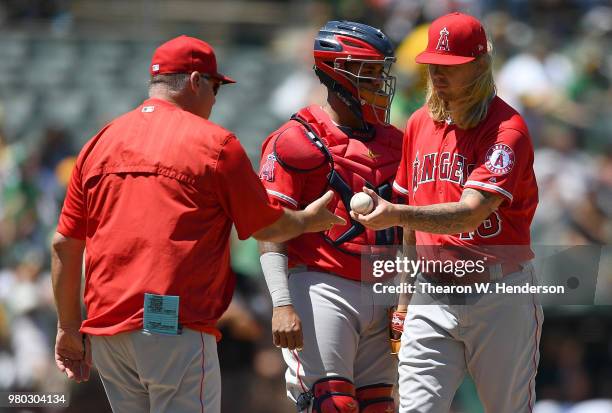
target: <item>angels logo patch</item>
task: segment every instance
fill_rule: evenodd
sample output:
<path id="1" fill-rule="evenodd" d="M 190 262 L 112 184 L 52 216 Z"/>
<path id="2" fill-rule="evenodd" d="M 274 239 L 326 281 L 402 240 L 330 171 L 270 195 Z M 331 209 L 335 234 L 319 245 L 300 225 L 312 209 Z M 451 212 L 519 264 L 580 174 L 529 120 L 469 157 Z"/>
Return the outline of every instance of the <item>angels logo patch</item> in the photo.
<path id="1" fill-rule="evenodd" d="M 512 169 L 515 163 L 515 156 L 513 150 L 508 146 L 504 144 L 495 144 L 487 151 L 485 165 L 488 170 L 494 174 L 501 175 L 509 173 Z"/>
<path id="2" fill-rule="evenodd" d="M 274 182 L 274 173 L 276 158 L 274 154 L 268 154 L 265 164 L 262 167 L 259 176 L 261 180 L 265 180 L 270 182 Z"/>

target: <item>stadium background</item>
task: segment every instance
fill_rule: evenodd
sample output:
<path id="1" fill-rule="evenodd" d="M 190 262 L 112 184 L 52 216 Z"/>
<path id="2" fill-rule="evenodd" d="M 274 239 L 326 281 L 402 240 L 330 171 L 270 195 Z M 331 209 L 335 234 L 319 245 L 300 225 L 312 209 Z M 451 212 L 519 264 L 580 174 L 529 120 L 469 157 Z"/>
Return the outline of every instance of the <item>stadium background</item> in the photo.
<path id="1" fill-rule="evenodd" d="M 256 166 L 260 142 L 295 110 L 308 103 L 322 100 L 323 92 L 312 74 L 310 53 L 314 31 L 331 18 L 353 19 L 384 28 L 398 46 L 398 87 L 391 121 L 401 129 L 410 113 L 422 103 L 422 74 L 411 59 L 425 44 L 427 22 L 449 11 L 463 10 L 484 20 L 495 49 L 495 69 L 499 93 L 526 116 L 536 148 L 536 172 L 540 189 L 540 203 L 532 230 L 535 243 L 569 245 L 585 244 L 603 247 L 600 280 L 612 285 L 610 240 L 612 236 L 612 6 L 606 0 L 491 0 L 431 1 L 419 0 L 251 1 L 71 0 L 1 0 L 0 13 L 0 391 L 70 391 L 72 406 L 62 412 L 110 412 L 97 376 L 84 385 L 69 384 L 52 363 L 55 321 L 50 284 L 48 244 L 54 229 L 71 167 L 78 150 L 105 122 L 139 104 L 146 97 L 149 60 L 156 45 L 178 34 L 187 34 L 204 38 L 218 50 L 219 69 L 238 80 L 238 84 L 222 87 L 211 119 L 237 133 Z M 269 330 L 270 304 L 260 272 L 255 242 L 234 243 L 234 266 L 239 278 L 237 295 L 221 323 L 225 336 L 219 347 L 223 379 L 223 412 L 292 412 L 295 408 L 284 399 L 283 367 L 279 352 L 271 346 Z M 575 412 L 612 412 L 612 407 L 587 400 L 612 398 L 612 313 L 609 306 L 545 307 L 546 318 L 541 343 L 542 356 L 537 381 L 538 411 L 542 413 Z M 470 379 L 461 386 L 453 406 L 453 413 L 476 413 L 482 410 Z"/>

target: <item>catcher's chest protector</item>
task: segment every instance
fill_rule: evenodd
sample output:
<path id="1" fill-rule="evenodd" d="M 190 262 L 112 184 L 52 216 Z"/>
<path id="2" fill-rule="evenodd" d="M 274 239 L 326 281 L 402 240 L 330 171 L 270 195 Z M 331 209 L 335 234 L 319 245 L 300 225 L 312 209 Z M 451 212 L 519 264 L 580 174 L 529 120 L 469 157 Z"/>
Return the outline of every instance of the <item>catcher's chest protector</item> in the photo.
<path id="1" fill-rule="evenodd" d="M 295 171 L 307 173 L 319 168 L 328 169 L 328 188 L 333 189 L 336 195 L 329 206 L 334 213 L 347 219 L 347 226 L 335 226 L 324 234 L 326 240 L 345 252 L 358 255 L 364 245 L 389 245 L 398 244 L 401 240 L 401 234 L 397 228 L 375 231 L 367 229 L 357 222 L 350 219 L 350 200 L 354 193 L 361 192 L 364 186 L 374 189 L 381 197 L 395 203 L 400 202 L 392 191 L 392 185 L 401 159 L 402 133 L 392 126 L 376 127 L 373 136 L 361 139 L 351 138 L 334 124 L 326 113 L 319 106 L 311 106 L 298 112 L 292 119 L 296 126 L 301 126 L 301 134 L 292 133 L 290 138 L 284 139 L 280 134 L 275 144 L 275 156 L 281 165 Z M 300 164 L 299 156 L 289 154 L 298 151 L 316 152 L 315 156 L 310 156 L 307 165 Z M 315 157 L 319 157 L 317 161 L 312 162 Z"/>

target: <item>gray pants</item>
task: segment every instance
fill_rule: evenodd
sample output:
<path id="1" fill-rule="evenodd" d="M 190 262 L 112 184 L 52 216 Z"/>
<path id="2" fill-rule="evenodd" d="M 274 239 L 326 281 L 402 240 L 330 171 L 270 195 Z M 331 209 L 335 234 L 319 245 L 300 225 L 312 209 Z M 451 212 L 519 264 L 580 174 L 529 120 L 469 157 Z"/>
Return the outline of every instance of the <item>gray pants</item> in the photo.
<path id="1" fill-rule="evenodd" d="M 486 413 L 520 413 L 531 412 L 535 401 L 535 378 L 539 357 L 539 343 L 543 318 L 542 309 L 533 296 L 518 297 L 510 295 L 484 294 L 468 297 L 463 305 L 419 305 L 431 298 L 423 295 L 418 284 L 425 282 L 420 276 L 417 280 L 417 292 L 412 297 L 405 321 L 399 358 L 400 413 L 441 413 L 448 412 L 455 393 L 467 372 L 472 376 Z M 534 283 L 533 267 L 529 264 L 521 271 L 502 278 L 507 285 L 522 285 L 528 282 Z"/>
<path id="2" fill-rule="evenodd" d="M 289 286 L 293 304 L 302 322 L 304 341 L 303 350 L 298 352 L 283 349 L 283 356 L 288 367 L 286 374 L 287 390 L 289 398 L 295 401 L 300 394 L 308 391 L 316 380 L 330 376 L 338 375 L 353 381 L 357 387 L 380 383 L 395 384 L 397 375 L 395 358 L 390 354 L 388 325 L 387 306 L 377 303 L 371 288 L 362 287 L 361 282 L 345 279 L 335 275 L 318 272 L 291 273 L 289 280 Z"/>
<path id="3" fill-rule="evenodd" d="M 94 363 L 99 372 L 112 409 L 114 413 L 192 413 L 196 412 L 209 413 L 220 413 L 221 387 L 220 373 L 215 336 L 184 328 L 182 335 L 170 336 L 147 333 L 139 330 L 111 336 L 91 336 L 92 352 Z"/>

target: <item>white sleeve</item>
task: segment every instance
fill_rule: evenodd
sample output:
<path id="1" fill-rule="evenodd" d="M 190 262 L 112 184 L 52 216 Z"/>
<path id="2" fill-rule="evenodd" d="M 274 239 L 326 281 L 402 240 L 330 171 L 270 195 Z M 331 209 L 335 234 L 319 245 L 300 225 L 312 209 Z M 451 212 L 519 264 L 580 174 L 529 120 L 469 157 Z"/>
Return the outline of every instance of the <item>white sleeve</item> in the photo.
<path id="1" fill-rule="evenodd" d="M 260 255 L 260 261 L 266 282 L 272 301 L 274 307 L 284 306 L 292 304 L 288 284 L 288 257 L 283 254 L 275 252 L 268 252 Z"/>

